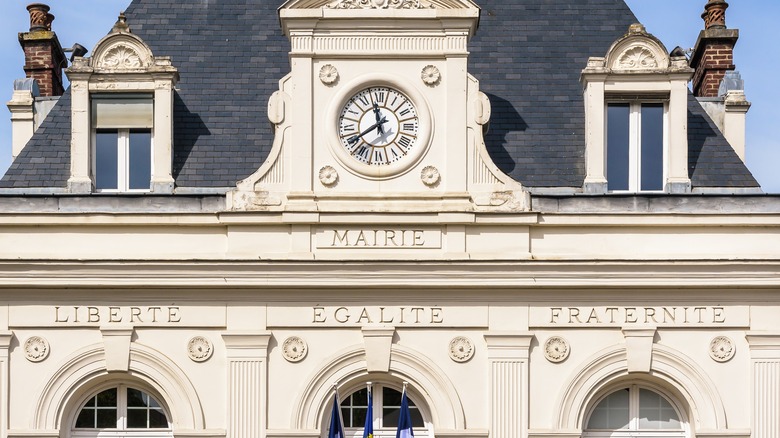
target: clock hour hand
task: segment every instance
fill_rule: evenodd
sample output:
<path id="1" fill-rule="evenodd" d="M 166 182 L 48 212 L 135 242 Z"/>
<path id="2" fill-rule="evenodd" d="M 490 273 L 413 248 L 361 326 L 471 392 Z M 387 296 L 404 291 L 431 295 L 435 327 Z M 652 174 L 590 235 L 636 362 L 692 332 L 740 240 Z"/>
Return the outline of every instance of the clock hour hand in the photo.
<path id="1" fill-rule="evenodd" d="M 352 137 L 348 139 L 348 143 L 351 144 L 356 144 L 362 136 L 367 134 L 374 130 L 375 128 L 380 127 L 385 123 L 387 122 L 386 116 L 382 118 L 382 119 L 359 134 Z"/>
<path id="2" fill-rule="evenodd" d="M 384 130 L 383 125 L 380 121 L 381 113 L 379 109 L 378 104 L 374 101 L 373 108 L 373 109 L 377 123 L 379 123 L 378 130 L 378 134 L 383 135 L 384 134 Z"/>

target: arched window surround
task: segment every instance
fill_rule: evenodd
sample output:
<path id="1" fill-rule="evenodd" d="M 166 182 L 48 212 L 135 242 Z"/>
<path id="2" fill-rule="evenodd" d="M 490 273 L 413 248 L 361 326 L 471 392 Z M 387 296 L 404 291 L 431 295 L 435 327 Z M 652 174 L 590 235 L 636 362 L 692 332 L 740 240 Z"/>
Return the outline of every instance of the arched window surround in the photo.
<path id="1" fill-rule="evenodd" d="M 391 388 L 399 392 L 403 392 L 403 383 L 386 374 L 380 373 L 371 373 L 362 378 L 350 382 L 339 388 L 340 404 L 344 401 L 348 396 L 366 387 L 368 382 L 372 382 L 375 395 L 383 387 Z M 425 428 L 414 428 L 415 438 L 434 438 L 434 429 L 432 419 L 432 412 L 426 402 L 427 398 L 414 386 L 408 385 L 406 389 L 408 397 L 413 400 L 423 418 Z M 375 428 L 374 438 L 395 437 L 397 425 L 386 425 L 381 429 Z M 355 428 L 345 427 L 346 438 L 361 438 L 363 434 L 363 427 Z M 329 414 L 323 417 L 320 429 L 323 437 L 327 436 L 329 419 Z M 373 416 L 382 415 L 375 408 Z"/>
<path id="2" fill-rule="evenodd" d="M 169 408 L 166 406 L 165 399 L 153 388 L 136 379 L 125 379 L 120 378 L 109 380 L 98 385 L 90 387 L 90 392 L 84 391 L 75 404 L 76 408 L 67 417 L 69 421 L 66 425 L 69 429 L 70 437 L 122 437 L 131 436 L 135 438 L 142 437 L 172 437 L 173 434 Z M 102 392 L 114 388 L 118 388 L 117 416 L 121 418 L 128 412 L 125 398 L 121 393 L 130 388 L 140 390 L 154 399 L 162 407 L 169 425 L 164 428 L 136 428 L 122 427 L 101 429 L 85 428 L 76 428 L 76 420 L 88 401 Z M 126 418 L 122 422 L 126 425 Z"/>
<path id="3" fill-rule="evenodd" d="M 687 438 L 691 437 L 690 413 L 688 408 L 682 401 L 682 395 L 654 381 L 648 376 L 633 376 L 629 378 L 618 379 L 601 388 L 594 396 L 588 404 L 583 416 L 584 420 L 583 427 L 583 438 L 600 438 L 605 437 L 620 438 L 624 437 L 639 438 L 643 436 L 639 430 L 626 430 L 616 431 L 611 433 L 588 431 L 587 424 L 597 406 L 615 392 L 628 387 L 649 390 L 660 395 L 669 402 L 677 414 L 680 422 L 683 427 L 682 434 L 678 431 L 653 430 L 649 436 L 660 438 L 664 437 L 675 438 L 683 437 Z"/>

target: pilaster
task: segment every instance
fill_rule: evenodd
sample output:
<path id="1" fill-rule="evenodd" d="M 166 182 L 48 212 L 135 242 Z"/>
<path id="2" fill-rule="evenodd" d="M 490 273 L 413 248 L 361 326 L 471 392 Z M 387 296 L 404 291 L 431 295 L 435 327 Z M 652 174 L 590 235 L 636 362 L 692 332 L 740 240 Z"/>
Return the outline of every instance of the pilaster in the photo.
<path id="1" fill-rule="evenodd" d="M 780 332 L 749 332 L 747 336 L 751 357 L 752 391 L 752 438 L 777 438 L 780 434 L 780 416 L 777 409 L 780 404 Z"/>
<path id="2" fill-rule="evenodd" d="M 5 438 L 8 436 L 9 416 L 9 351 L 10 344 L 13 338 L 13 333 L 9 331 L 0 331 L 0 438 Z"/>
<path id="3" fill-rule="evenodd" d="M 226 347 L 227 365 L 227 400 L 228 404 L 227 423 L 227 438 L 264 438 L 267 427 L 267 366 L 268 346 L 271 336 L 271 332 L 229 332 L 222 335 Z"/>
<path id="4" fill-rule="evenodd" d="M 529 347 L 534 335 L 528 332 L 496 332 L 484 334 L 488 349 L 488 359 L 490 363 L 490 438 L 524 438 L 528 436 L 529 412 L 528 408 L 529 394 L 529 380 L 528 371 Z"/>

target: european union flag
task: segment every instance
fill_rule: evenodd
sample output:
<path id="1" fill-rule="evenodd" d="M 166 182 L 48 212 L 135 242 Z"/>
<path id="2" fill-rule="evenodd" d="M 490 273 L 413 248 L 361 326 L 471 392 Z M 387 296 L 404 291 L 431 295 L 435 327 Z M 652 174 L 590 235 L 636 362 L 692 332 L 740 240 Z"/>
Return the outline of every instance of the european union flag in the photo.
<path id="1" fill-rule="evenodd" d="M 368 389 L 368 402 L 366 418 L 364 428 L 363 438 L 373 438 L 373 396 L 371 386 Z"/>
<path id="2" fill-rule="evenodd" d="M 411 417 L 408 404 L 408 400 L 405 387 L 404 388 L 401 405 L 398 427 L 397 431 L 396 438 L 412 438 L 414 437 Z"/>
<path id="3" fill-rule="evenodd" d="M 342 424 L 339 404 L 337 392 L 334 397 L 333 407 L 331 417 L 330 425 L 328 434 L 328 438 L 345 438 L 344 432 Z"/>

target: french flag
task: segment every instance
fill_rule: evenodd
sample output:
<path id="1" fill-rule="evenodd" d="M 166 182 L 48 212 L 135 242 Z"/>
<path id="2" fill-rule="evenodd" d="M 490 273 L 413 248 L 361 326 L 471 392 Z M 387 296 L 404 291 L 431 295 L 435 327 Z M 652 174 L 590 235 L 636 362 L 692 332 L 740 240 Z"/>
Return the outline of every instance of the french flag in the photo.
<path id="1" fill-rule="evenodd" d="M 338 392 L 334 396 L 333 406 L 328 434 L 328 438 L 345 438 L 342 422 L 338 398 Z"/>
<path id="2" fill-rule="evenodd" d="M 405 387 L 402 396 L 401 408 L 400 412 L 399 421 L 396 438 L 412 438 L 414 437 L 411 417 L 408 404 L 408 400 L 406 392 L 406 388 Z"/>

